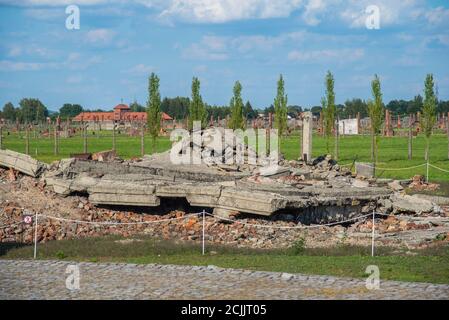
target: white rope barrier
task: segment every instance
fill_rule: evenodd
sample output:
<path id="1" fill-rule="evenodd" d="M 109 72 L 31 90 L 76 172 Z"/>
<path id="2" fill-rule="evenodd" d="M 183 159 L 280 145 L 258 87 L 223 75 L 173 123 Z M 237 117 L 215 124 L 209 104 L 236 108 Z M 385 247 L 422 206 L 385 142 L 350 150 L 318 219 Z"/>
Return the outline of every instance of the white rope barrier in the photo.
<path id="1" fill-rule="evenodd" d="M 217 219 L 231 222 L 243 225 L 261 228 L 287 229 L 301 229 L 316 228 L 325 226 L 329 226 L 336 225 L 365 218 L 372 215 L 373 214 L 369 214 L 361 216 L 356 217 L 342 221 L 335 222 L 326 224 L 322 224 L 303 226 L 276 226 L 264 225 L 248 223 L 238 221 L 222 217 L 208 213 L 205 213 L 208 215 Z"/>
<path id="2" fill-rule="evenodd" d="M 446 170 L 439 167 L 433 165 L 429 163 L 429 166 L 441 171 L 449 173 L 449 170 Z"/>
<path id="3" fill-rule="evenodd" d="M 422 164 L 410 167 L 398 168 L 384 168 L 372 166 L 368 164 L 363 163 L 359 163 L 359 165 L 375 169 L 377 170 L 392 171 L 408 170 L 417 168 L 428 165 L 427 164 L 427 163 Z"/>
<path id="4" fill-rule="evenodd" d="M 103 225 L 134 225 L 149 224 L 153 224 L 172 221 L 184 219 L 194 216 L 196 216 L 200 213 L 192 213 L 194 214 L 190 214 L 182 216 L 183 217 L 164 219 L 151 221 L 131 222 L 124 223 L 118 222 L 99 222 L 91 221 L 77 220 L 57 217 L 40 214 L 37 216 L 46 218 L 52 220 L 62 221 L 72 223 L 86 224 Z"/>

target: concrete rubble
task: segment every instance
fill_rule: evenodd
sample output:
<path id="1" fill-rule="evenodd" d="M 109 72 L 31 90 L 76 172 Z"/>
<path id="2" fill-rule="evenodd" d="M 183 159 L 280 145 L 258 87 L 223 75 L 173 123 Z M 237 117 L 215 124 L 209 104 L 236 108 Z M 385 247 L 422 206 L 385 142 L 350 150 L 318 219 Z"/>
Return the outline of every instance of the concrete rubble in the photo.
<path id="1" fill-rule="evenodd" d="M 34 177 L 38 177 L 47 168 L 46 164 L 40 162 L 27 155 L 19 153 L 14 151 L 8 150 L 0 150 L 0 166 L 4 167 L 11 168 L 27 175 Z"/>
<path id="2" fill-rule="evenodd" d="M 281 158 L 274 162 L 274 157 L 266 156 L 257 158 L 257 165 L 246 158 L 239 165 L 227 161 L 226 155 L 236 158 L 239 153 L 244 155 L 255 154 L 254 150 L 244 144 L 241 137 L 224 135 L 218 149 L 216 138 L 220 128 L 206 130 L 199 145 L 184 138 L 175 143 L 171 151 L 126 161 L 117 158 L 115 151 L 96 152 L 90 160 L 71 158 L 45 165 L 26 155 L 7 150 L 0 150 L 0 165 L 40 179 L 48 189 L 61 196 L 80 195 L 87 196 L 90 203 L 101 206 L 105 205 L 130 207 L 158 207 L 167 202 L 176 201 L 186 202 L 193 207 L 204 208 L 226 217 L 235 212 L 265 216 L 289 214 L 302 223 L 318 223 L 339 222 L 375 211 L 386 213 L 412 213 L 416 214 L 440 212 L 440 207 L 431 201 L 414 196 L 404 195 L 402 182 L 385 179 L 370 178 L 368 173 L 354 174 L 348 169 L 341 167 L 329 156 L 320 156 L 307 162 L 299 160 L 288 161 Z M 190 148 L 200 154 L 205 161 L 200 164 L 172 164 L 173 151 L 176 156 Z"/>
<path id="3" fill-rule="evenodd" d="M 200 212 L 202 207 L 192 207 L 186 199 L 160 197 L 161 203 L 158 207 L 115 205 L 110 206 L 98 205 L 91 202 L 86 192 L 72 192 L 69 197 L 57 194 L 46 184 L 44 180 L 18 174 L 14 180 L 10 179 L 10 169 L 0 169 L 0 242 L 32 243 L 34 238 L 34 225 L 22 223 L 24 214 L 32 215 L 36 213 L 56 217 L 92 222 L 113 222 L 119 225 L 101 225 L 78 222 L 68 222 L 40 217 L 37 232 L 37 238 L 40 243 L 55 240 L 112 235 L 118 235 L 129 239 L 143 235 L 161 239 L 169 239 L 185 241 L 201 241 L 203 223 L 201 215 L 187 216 L 186 214 Z M 214 214 L 223 215 L 235 222 L 223 221 L 206 215 L 205 221 L 206 239 L 209 243 L 256 248 L 289 248 L 301 239 L 307 247 L 328 247 L 344 245 L 370 246 L 373 225 L 371 217 L 362 219 L 349 223 L 305 229 L 290 227 L 307 227 L 307 223 L 320 215 L 332 220 L 338 215 L 356 215 L 364 208 L 355 202 L 348 206 L 321 206 L 290 210 L 282 210 L 270 216 L 247 214 L 217 207 L 213 210 Z M 447 244 L 449 240 L 449 206 L 441 205 L 442 212 L 438 214 L 434 212 L 417 215 L 408 213 L 384 216 L 376 216 L 375 222 L 376 236 L 376 246 L 392 246 L 402 248 L 434 246 Z M 82 190 L 89 189 L 89 183 L 94 186 L 98 178 L 81 173 L 77 178 L 71 179 L 71 189 Z M 148 176 L 139 174 L 117 175 L 105 174 L 100 178 L 123 180 L 130 178 L 142 181 L 152 180 Z M 258 186 L 269 192 L 272 188 L 265 177 L 257 176 L 251 178 L 265 183 Z M 292 183 L 290 178 L 280 177 L 281 181 L 275 181 L 270 183 L 283 186 L 286 181 Z M 236 188 L 243 189 L 254 182 L 238 181 Z M 393 205 L 389 198 L 381 199 L 386 207 Z M 169 190 L 159 189 L 166 195 L 173 191 L 171 186 Z M 154 224 L 138 224 L 143 222 L 158 222 Z M 175 191 L 188 193 L 189 189 Z M 210 187 L 215 183 L 202 183 Z M 289 189 L 283 193 L 287 195 L 292 191 Z M 166 177 L 166 181 L 172 181 L 172 177 Z M 208 194 L 213 195 L 215 191 L 211 189 Z M 234 182 L 225 180 L 224 185 Z M 179 220 L 165 221 L 176 217 Z M 49 180 L 52 171 L 47 172 Z M 200 205 L 201 197 L 196 200 Z M 260 228 L 252 225 L 264 225 Z"/>

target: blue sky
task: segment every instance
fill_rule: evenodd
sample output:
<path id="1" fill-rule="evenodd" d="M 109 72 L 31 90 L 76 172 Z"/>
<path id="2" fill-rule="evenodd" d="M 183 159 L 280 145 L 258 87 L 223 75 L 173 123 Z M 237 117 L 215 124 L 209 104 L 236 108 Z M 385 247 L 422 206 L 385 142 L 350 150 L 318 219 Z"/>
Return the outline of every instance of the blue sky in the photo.
<path id="1" fill-rule="evenodd" d="M 200 77 L 203 99 L 210 104 L 224 105 L 229 103 L 234 82 L 238 80 L 243 84 L 243 100 L 250 100 L 255 107 L 263 108 L 272 104 L 276 91 L 276 82 L 280 72 L 284 75 L 289 103 L 308 107 L 319 104 L 324 92 L 324 77 L 327 70 L 334 72 L 337 103 L 343 103 L 347 98 L 359 97 L 365 99 L 370 98 L 370 81 L 375 73 L 380 75 L 385 102 L 394 99 L 411 99 L 422 91 L 425 75 L 432 72 L 436 79 L 440 99 L 449 100 L 449 1 L 393 0 L 270 0 L 77 0 L 0 0 L 0 106 L 11 100 L 16 106 L 22 97 L 37 97 L 51 110 L 57 110 L 65 103 L 78 103 L 89 109 L 99 108 L 110 109 L 122 100 L 128 103 L 135 99 L 143 105 L 147 99 L 147 77 L 152 72 L 159 74 L 162 96 L 189 96 L 192 76 Z M 68 30 L 65 26 L 67 15 L 64 8 L 73 2 L 80 7 L 80 30 Z M 380 10 L 380 30 L 365 28 L 365 8 L 375 4 Z"/>

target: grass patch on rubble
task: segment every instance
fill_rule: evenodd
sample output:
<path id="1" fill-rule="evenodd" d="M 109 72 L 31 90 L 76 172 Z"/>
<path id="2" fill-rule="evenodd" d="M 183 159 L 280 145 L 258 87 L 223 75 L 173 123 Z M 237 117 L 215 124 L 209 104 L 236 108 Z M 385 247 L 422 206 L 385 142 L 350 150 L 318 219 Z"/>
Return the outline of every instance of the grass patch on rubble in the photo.
<path id="1" fill-rule="evenodd" d="M 299 252 L 291 248 L 280 250 L 247 249 L 207 244 L 206 256 L 201 255 L 201 244 L 197 243 L 158 240 L 142 236 L 127 239 L 116 236 L 107 237 L 54 241 L 38 245 L 38 259 L 56 259 L 98 262 L 120 262 L 146 264 L 151 263 L 187 265 L 215 265 L 220 267 L 282 272 L 341 276 L 363 278 L 367 277 L 365 270 L 368 265 L 377 265 L 380 270 L 381 279 L 418 282 L 443 283 L 449 284 L 449 247 L 447 243 L 432 247 L 411 252 L 405 249 L 401 250 L 383 247 L 376 248 L 376 257 L 370 257 L 370 248 L 349 246 L 343 245 L 331 248 L 305 248 Z M 33 254 L 33 246 L 23 246 L 7 244 L 0 244 L 0 259 L 30 259 Z"/>
<path id="2" fill-rule="evenodd" d="M 379 150 L 379 159 L 378 168 L 400 168 L 416 166 L 425 163 L 424 157 L 425 143 L 425 137 L 421 135 L 413 138 L 413 158 L 408 161 L 408 137 L 380 137 Z M 40 160 L 48 163 L 55 160 L 68 157 L 72 153 L 81 153 L 83 149 L 83 139 L 78 132 L 76 136 L 69 138 L 60 138 L 60 155 L 54 155 L 53 137 L 45 138 L 36 138 L 30 133 L 30 155 Z M 370 162 L 371 138 L 367 135 L 341 137 L 339 144 L 339 163 L 344 164 L 352 163 L 354 160 Z M 449 171 L 449 161 L 447 156 L 448 148 L 448 142 L 446 134 L 434 134 L 431 139 L 430 152 L 430 162 L 434 165 Z M 123 158 L 140 157 L 140 136 L 131 137 L 122 133 L 116 135 L 116 148 L 119 156 Z M 94 152 L 112 149 L 112 133 L 108 131 L 102 131 L 95 134 L 90 132 L 88 138 L 88 152 Z M 299 144 L 300 138 L 297 134 L 281 139 L 281 150 L 287 159 L 297 159 L 300 153 Z M 25 137 L 11 132 L 9 136 L 4 130 L 3 135 L 3 144 L 5 149 L 9 149 L 19 152 L 25 152 Z M 385 178 L 408 179 L 417 174 L 426 175 L 426 166 L 420 168 L 396 171 L 378 171 L 378 175 Z M 313 141 L 313 156 L 315 157 L 326 153 L 326 138 L 314 134 Z M 449 181 L 449 174 L 430 167 L 429 174 L 430 181 Z M 171 145 L 168 137 L 158 137 L 156 152 L 167 151 Z M 150 135 L 145 135 L 145 153 L 152 153 Z M 332 145 L 331 150 L 335 150 Z"/>

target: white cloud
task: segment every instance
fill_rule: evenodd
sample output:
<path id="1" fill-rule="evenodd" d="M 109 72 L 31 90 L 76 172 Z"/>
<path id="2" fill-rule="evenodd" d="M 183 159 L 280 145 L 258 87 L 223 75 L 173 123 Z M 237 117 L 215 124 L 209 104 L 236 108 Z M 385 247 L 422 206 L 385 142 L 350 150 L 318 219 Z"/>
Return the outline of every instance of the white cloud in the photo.
<path id="1" fill-rule="evenodd" d="M 252 19 L 261 19 L 287 17 L 295 10 L 300 9 L 303 0 L 212 0 L 173 0 L 169 2 L 158 16 L 162 19 L 180 18 L 187 21 L 198 22 L 221 23 L 235 20 Z M 139 1 L 151 6 L 160 6 L 159 2 L 151 1 Z"/>
<path id="2" fill-rule="evenodd" d="M 14 44 L 10 46 L 7 55 L 10 57 L 17 57 L 23 55 L 35 56 L 44 57 L 50 57 L 53 53 L 52 51 L 46 48 L 39 46 L 35 44 Z"/>
<path id="3" fill-rule="evenodd" d="M 321 22 L 317 15 L 321 14 L 326 9 L 326 5 L 323 0 L 309 0 L 305 7 L 305 10 L 303 14 L 303 18 L 306 23 L 307 24 L 313 26 L 317 25 Z"/>
<path id="4" fill-rule="evenodd" d="M 43 69 L 44 67 L 50 65 L 45 63 L 27 62 L 18 62 L 7 60 L 1 60 L 0 63 L 0 71 L 12 72 L 13 71 L 37 71 Z"/>
<path id="5" fill-rule="evenodd" d="M 449 20 L 449 9 L 445 9 L 444 7 L 437 7 L 437 8 L 427 11 L 424 15 L 428 22 L 433 25 L 439 25 L 437 24 L 447 23 Z"/>
<path id="6" fill-rule="evenodd" d="M 316 50 L 304 51 L 294 50 L 288 53 L 288 59 L 293 61 L 308 62 L 319 62 L 334 61 L 341 62 L 358 60 L 364 56 L 364 50 L 359 48 L 357 49 L 330 49 Z"/>
<path id="7" fill-rule="evenodd" d="M 224 60 L 228 59 L 227 46 L 228 38 L 224 37 L 220 37 L 208 35 L 209 36 L 203 36 L 200 42 L 191 44 L 188 48 L 183 49 L 182 53 L 182 57 L 188 59 L 193 59 L 216 60 Z"/>
<path id="8" fill-rule="evenodd" d="M 148 74 L 154 71 L 154 69 L 152 66 L 148 66 L 144 64 L 138 64 L 124 71 L 125 73 L 136 74 Z"/>
<path id="9" fill-rule="evenodd" d="M 72 4 L 81 5 L 94 5 L 106 3 L 109 1 L 107 0 L 23 0 L 19 1 L 15 0 L 0 0 L 0 4 L 14 5 L 21 6 L 64 6 Z"/>
<path id="10" fill-rule="evenodd" d="M 365 22 L 368 15 L 365 11 L 368 6 L 375 5 L 379 7 L 380 19 L 380 27 L 401 23 L 416 18 L 417 11 L 419 10 L 421 4 L 421 0 L 377 0 L 373 2 L 372 0 L 347 0 L 340 10 L 340 17 L 351 27 L 356 28 L 365 27 Z"/>
<path id="11" fill-rule="evenodd" d="M 96 44 L 109 44 L 113 39 L 115 35 L 115 32 L 109 29 L 103 28 L 99 28 L 101 29 L 96 29 L 88 31 L 86 34 L 86 39 L 85 37 L 86 42 Z"/>
<path id="12" fill-rule="evenodd" d="M 72 75 L 68 77 L 67 76 L 66 82 L 70 84 L 77 84 L 82 82 L 83 80 L 83 76 L 81 75 Z"/>

